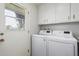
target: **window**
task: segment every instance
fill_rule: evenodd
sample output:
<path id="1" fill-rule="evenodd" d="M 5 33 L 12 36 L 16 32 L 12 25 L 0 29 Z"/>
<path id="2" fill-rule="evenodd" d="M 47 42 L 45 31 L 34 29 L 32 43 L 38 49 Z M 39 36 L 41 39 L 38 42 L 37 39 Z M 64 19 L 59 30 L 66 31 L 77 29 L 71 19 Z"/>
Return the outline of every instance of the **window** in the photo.
<path id="1" fill-rule="evenodd" d="M 5 10 L 5 25 L 7 30 L 24 30 L 25 28 L 25 19 L 24 10 L 22 8 L 18 7 L 13 4 L 6 4 L 5 7 L 6 5 Z"/>

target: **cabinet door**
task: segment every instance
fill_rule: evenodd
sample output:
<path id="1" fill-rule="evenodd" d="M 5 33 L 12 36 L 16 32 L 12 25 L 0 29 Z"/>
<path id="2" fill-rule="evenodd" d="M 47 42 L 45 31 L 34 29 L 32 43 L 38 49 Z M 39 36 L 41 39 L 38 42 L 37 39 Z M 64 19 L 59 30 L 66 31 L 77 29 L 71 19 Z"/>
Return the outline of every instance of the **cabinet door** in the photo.
<path id="1" fill-rule="evenodd" d="M 66 3 L 60 3 L 56 4 L 56 23 L 60 23 L 69 21 L 70 19 L 70 4 Z"/>
<path id="2" fill-rule="evenodd" d="M 39 24 L 50 24 L 55 23 L 55 4 L 43 4 L 39 6 Z"/>
<path id="3" fill-rule="evenodd" d="M 39 24 L 44 24 L 48 21 L 45 19 L 45 16 L 46 12 L 45 14 L 46 10 L 44 8 L 46 7 L 41 5 L 37 8 L 39 8 L 38 11 L 39 9 L 38 14 Z"/>
<path id="4" fill-rule="evenodd" d="M 48 47 L 48 52 L 49 56 L 74 56 L 74 48 L 73 44 L 68 44 L 59 42 L 51 41 L 50 40 Z"/>
<path id="5" fill-rule="evenodd" d="M 46 54 L 46 45 L 45 40 L 41 39 L 43 38 L 36 37 L 32 39 L 32 56 L 45 56 Z"/>
<path id="6" fill-rule="evenodd" d="M 79 3 L 72 3 L 71 6 L 71 21 L 79 21 Z"/>

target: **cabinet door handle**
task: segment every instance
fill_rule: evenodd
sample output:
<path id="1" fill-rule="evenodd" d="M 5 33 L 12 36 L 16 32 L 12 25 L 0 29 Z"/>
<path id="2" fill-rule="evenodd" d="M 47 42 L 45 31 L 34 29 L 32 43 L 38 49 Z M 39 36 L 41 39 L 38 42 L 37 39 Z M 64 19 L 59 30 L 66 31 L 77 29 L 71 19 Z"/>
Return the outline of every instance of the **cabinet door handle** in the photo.
<path id="1" fill-rule="evenodd" d="M 75 19 L 75 14 L 73 14 L 73 19 Z"/>
<path id="2" fill-rule="evenodd" d="M 46 40 L 44 39 L 43 39 L 44 41 Z"/>
<path id="3" fill-rule="evenodd" d="M 68 17 L 68 21 L 70 19 L 69 15 Z"/>

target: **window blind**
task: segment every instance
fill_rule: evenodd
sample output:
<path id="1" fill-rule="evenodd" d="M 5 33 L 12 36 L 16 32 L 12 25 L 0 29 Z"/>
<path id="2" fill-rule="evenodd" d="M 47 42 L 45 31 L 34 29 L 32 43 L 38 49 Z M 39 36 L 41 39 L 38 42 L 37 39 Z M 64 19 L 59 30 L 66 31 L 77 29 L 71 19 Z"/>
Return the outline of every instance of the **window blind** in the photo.
<path id="1" fill-rule="evenodd" d="M 6 3 L 5 6 L 5 8 L 16 12 L 16 13 L 24 15 L 25 14 L 25 10 L 19 6 L 16 5 L 11 3 Z"/>

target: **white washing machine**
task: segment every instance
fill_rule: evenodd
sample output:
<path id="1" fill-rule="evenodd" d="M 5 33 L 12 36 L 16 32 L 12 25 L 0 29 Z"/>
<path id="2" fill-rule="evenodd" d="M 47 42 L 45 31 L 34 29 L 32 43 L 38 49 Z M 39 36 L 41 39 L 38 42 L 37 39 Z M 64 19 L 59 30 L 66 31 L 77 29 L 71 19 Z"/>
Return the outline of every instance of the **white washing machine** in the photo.
<path id="1" fill-rule="evenodd" d="M 32 36 L 32 56 L 77 56 L 77 40 L 73 37 L 72 32 L 68 31 L 53 31 L 47 30 L 43 30 L 41 31 L 40 31 L 39 35 L 35 34 Z"/>

